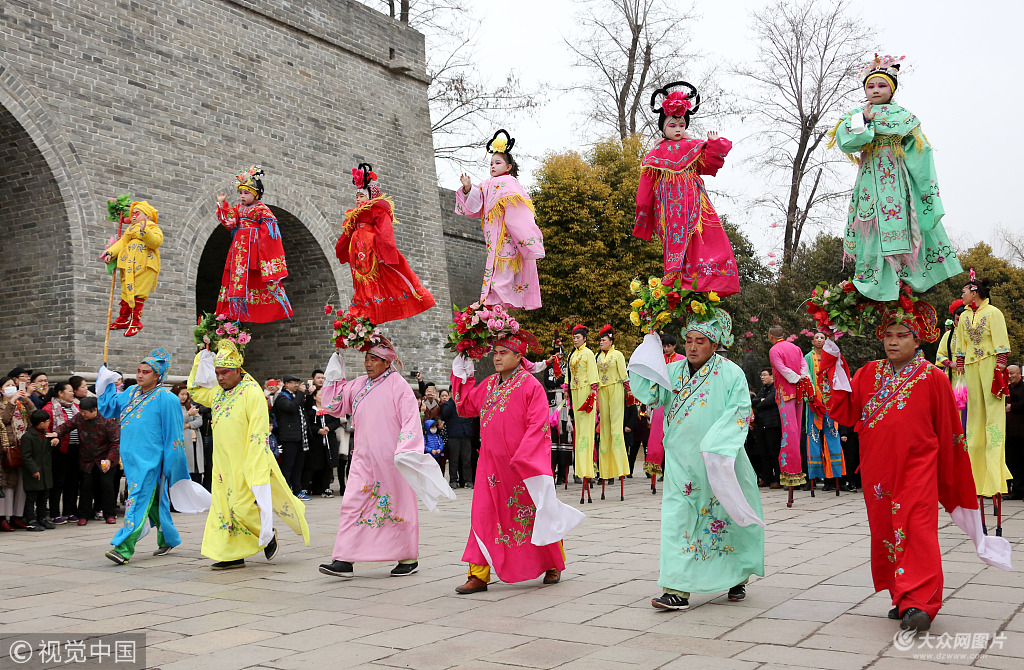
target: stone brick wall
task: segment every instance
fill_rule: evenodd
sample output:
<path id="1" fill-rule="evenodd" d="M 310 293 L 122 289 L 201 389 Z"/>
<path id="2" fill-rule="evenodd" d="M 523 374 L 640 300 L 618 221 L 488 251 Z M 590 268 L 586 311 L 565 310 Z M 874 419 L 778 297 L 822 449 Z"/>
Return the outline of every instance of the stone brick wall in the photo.
<path id="1" fill-rule="evenodd" d="M 332 253 L 344 213 L 353 203 L 350 169 L 362 161 L 373 163 L 383 189 L 393 196 L 402 225 L 396 227 L 397 245 L 441 306 L 450 304 L 447 269 L 435 261 L 444 247 L 430 133 L 422 35 L 353 0 L 186 0 L 179 2 L 100 0 L 25 0 L 0 6 L 0 152 L 4 156 L 0 201 L 4 230 L 0 277 L 36 280 L 32 293 L 5 297 L 6 321 L 0 328 L 0 370 L 20 363 L 60 372 L 95 370 L 101 359 L 109 280 L 98 257 L 114 226 L 105 221 L 105 198 L 126 191 L 156 206 L 165 236 L 160 283 L 146 307 L 143 332 L 131 339 L 112 334 L 110 362 L 131 367 L 157 343 L 176 356 L 172 374 L 186 374 L 194 351 L 190 334 L 196 317 L 196 286 L 217 269 L 200 271 L 200 260 L 217 226 L 213 213 L 217 192 L 233 192 L 233 175 L 248 164 L 261 163 L 267 172 L 265 201 L 280 215 L 291 276 L 284 283 L 296 310 L 295 322 L 262 328 L 249 353 L 255 372 L 269 374 L 278 361 L 305 374 L 331 353 L 322 306 L 333 293 L 335 305 L 348 306 L 352 277 Z M 449 363 L 441 346 L 449 314 L 440 308 L 385 328 L 409 365 L 439 376 Z"/>
<path id="2" fill-rule="evenodd" d="M 479 220 L 459 215 L 454 212 L 455 191 L 441 187 L 439 191 L 443 232 L 445 239 L 446 254 L 449 289 L 452 302 L 462 308 L 479 299 L 484 266 L 486 261 L 486 247 Z"/>

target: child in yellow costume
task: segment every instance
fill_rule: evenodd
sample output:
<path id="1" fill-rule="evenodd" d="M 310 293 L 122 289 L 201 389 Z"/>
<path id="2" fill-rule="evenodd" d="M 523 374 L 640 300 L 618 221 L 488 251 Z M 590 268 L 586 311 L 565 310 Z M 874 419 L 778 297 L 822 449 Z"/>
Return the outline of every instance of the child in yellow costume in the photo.
<path id="1" fill-rule="evenodd" d="M 157 223 L 158 211 L 145 200 L 131 203 L 129 215 L 131 222 L 120 238 L 103 253 L 103 261 L 108 262 L 117 257 L 117 267 L 120 272 L 121 296 L 119 316 L 110 324 L 111 329 L 125 329 L 125 338 L 136 334 L 143 328 L 141 317 L 143 306 L 151 291 L 155 288 L 161 267 L 159 249 L 163 241 L 163 234 Z"/>
<path id="2" fill-rule="evenodd" d="M 216 561 L 211 567 L 217 570 L 245 567 L 245 558 L 263 550 L 267 560 L 274 559 L 278 546 L 272 518 L 275 513 L 309 545 L 309 531 L 304 515 L 304 506 L 292 493 L 267 443 L 270 430 L 268 406 L 260 385 L 242 368 L 243 358 L 231 341 L 221 340 L 215 357 L 208 349 L 197 353 L 188 381 L 188 390 L 193 401 L 211 408 L 214 444 L 212 482 L 212 503 L 205 528 L 201 552 Z"/>
<path id="3" fill-rule="evenodd" d="M 600 473 L 603 480 L 616 479 L 630 474 L 624 438 L 625 393 L 629 384 L 625 360 L 621 352 L 617 351 L 614 346 L 614 331 L 610 325 L 605 325 L 600 332 L 599 343 L 600 351 L 595 358 L 599 376 L 599 387 L 598 402 L 600 414 L 600 439 L 598 455 Z"/>

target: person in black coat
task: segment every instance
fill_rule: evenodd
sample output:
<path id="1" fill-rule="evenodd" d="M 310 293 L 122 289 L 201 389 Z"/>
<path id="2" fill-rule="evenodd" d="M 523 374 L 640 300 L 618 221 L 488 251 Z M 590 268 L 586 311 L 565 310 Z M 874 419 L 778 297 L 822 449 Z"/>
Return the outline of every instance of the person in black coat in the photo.
<path id="1" fill-rule="evenodd" d="M 282 379 L 284 387 L 275 400 L 273 409 L 277 424 L 276 433 L 282 452 L 281 470 L 293 493 L 301 500 L 308 500 L 309 496 L 302 489 L 302 478 L 304 463 L 309 447 L 308 432 L 304 409 L 305 395 L 298 389 L 300 381 L 298 377 L 286 375 Z"/>
<path id="2" fill-rule="evenodd" d="M 1012 489 L 1009 495 L 1003 498 L 1011 500 L 1024 500 L 1024 383 L 1020 365 L 1008 365 L 1006 369 L 1009 379 L 1009 394 L 1006 399 L 1006 425 L 1005 456 L 1006 464 L 1012 475 Z"/>
<path id="3" fill-rule="evenodd" d="M 758 393 L 751 392 L 752 397 L 751 404 L 755 422 L 755 432 L 761 466 L 759 470 L 759 485 L 768 485 L 772 488 L 779 488 L 779 457 L 782 437 L 781 420 L 776 399 L 773 374 L 771 368 L 763 368 L 760 374 L 762 386 Z"/>
<path id="4" fill-rule="evenodd" d="M 322 413 L 321 388 L 315 387 L 309 403 L 307 403 L 306 416 L 309 433 L 308 438 L 309 450 L 306 456 L 304 477 L 305 489 L 313 495 L 320 493 L 323 498 L 333 498 L 332 486 L 333 472 L 339 461 L 339 445 L 336 430 L 341 427 L 341 419 Z M 342 480 L 340 493 L 344 494 L 344 484 Z"/>
<path id="5" fill-rule="evenodd" d="M 53 487 L 52 452 L 49 440 L 43 438 L 50 424 L 50 415 L 42 410 L 34 410 L 30 416 L 30 425 L 21 438 L 20 447 L 22 462 L 21 470 L 26 498 L 23 517 L 28 522 L 27 531 L 40 531 L 56 528 L 47 517 L 47 508 L 48 490 Z"/>
<path id="6" fill-rule="evenodd" d="M 472 441 L 473 429 L 471 420 L 465 419 L 458 415 L 454 399 L 450 398 L 441 405 L 440 414 L 441 419 L 444 423 L 448 436 L 447 444 L 450 486 L 454 488 L 460 487 L 473 489 L 472 457 L 473 453 Z"/>

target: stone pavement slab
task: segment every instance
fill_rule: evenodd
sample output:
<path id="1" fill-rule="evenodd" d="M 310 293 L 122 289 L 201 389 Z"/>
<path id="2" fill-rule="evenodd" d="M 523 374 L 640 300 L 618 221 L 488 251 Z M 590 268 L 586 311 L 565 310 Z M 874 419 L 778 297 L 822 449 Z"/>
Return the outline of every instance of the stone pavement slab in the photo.
<path id="1" fill-rule="evenodd" d="M 653 610 L 649 600 L 657 595 L 659 495 L 651 495 L 645 479 L 627 480 L 626 502 L 611 499 L 581 506 L 589 520 L 566 540 L 567 569 L 558 585 L 492 583 L 487 593 L 459 597 L 453 590 L 466 579 L 461 557 L 467 537 L 472 491 L 462 490 L 436 514 L 420 512 L 420 572 L 401 579 L 389 577 L 390 563 L 359 564 L 351 581 L 319 575 L 316 565 L 329 559 L 341 500 L 316 498 L 305 506 L 312 536 L 309 548 L 288 531 L 280 533 L 281 552 L 272 564 L 257 555 L 242 570 L 213 572 L 199 550 L 205 516 L 175 515 L 184 543 L 166 557 L 152 557 L 155 541 L 145 537 L 131 563 L 117 567 L 102 556 L 116 527 L 99 524 L 60 527 L 44 533 L 0 533 L 0 622 L 5 630 L 83 633 L 135 631 L 147 633 L 149 666 L 166 670 L 315 670 L 351 668 L 367 670 L 495 670 L 502 668 L 669 670 L 807 668 L 923 670 L 969 666 L 996 669 L 1024 667 L 1024 585 L 1018 573 L 1000 572 L 979 562 L 965 536 L 943 520 L 940 535 L 946 570 L 944 607 L 931 628 L 935 640 L 981 635 L 994 642 L 980 649 L 896 648 L 897 623 L 886 618 L 890 603 L 887 593 L 874 593 L 868 560 L 868 529 L 861 495 L 797 495 L 794 508 L 785 508 L 785 492 L 762 490 L 766 519 L 766 576 L 751 579 L 744 602 L 730 604 L 723 593 L 693 594 L 690 611 L 674 613 Z M 1006 501 L 1003 526 L 1022 562 L 1020 541 L 1009 529 L 1024 531 L 1024 504 Z M 579 507 L 578 490 L 557 491 L 563 502 Z"/>

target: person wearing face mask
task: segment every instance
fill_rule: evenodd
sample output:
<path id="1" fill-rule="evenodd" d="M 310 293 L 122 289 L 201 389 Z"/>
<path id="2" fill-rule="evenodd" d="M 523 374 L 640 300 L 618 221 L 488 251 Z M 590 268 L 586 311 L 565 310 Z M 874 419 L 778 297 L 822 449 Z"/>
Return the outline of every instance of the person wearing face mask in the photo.
<path id="1" fill-rule="evenodd" d="M 19 390 L 17 381 L 7 375 L 0 380 L 2 391 L 0 398 L 0 419 L 4 423 L 0 430 L 0 485 L 4 496 L 0 498 L 0 531 L 7 532 L 26 527 L 27 523 L 23 516 L 26 500 L 26 496 L 21 471 L 20 440 L 30 425 L 30 416 L 34 408 L 29 400 L 28 390 Z"/>
<path id="2" fill-rule="evenodd" d="M 462 186 L 456 193 L 456 214 L 480 219 L 488 252 L 484 271 L 480 302 L 485 305 L 503 304 L 512 307 L 530 310 L 540 308 L 542 303 L 536 262 L 545 256 L 542 233 L 536 223 L 533 204 L 518 180 L 519 167 L 511 153 L 516 140 L 501 128 L 487 144 L 487 151 L 491 154 L 489 179 L 475 186 L 467 173 L 460 176 Z"/>
<path id="3" fill-rule="evenodd" d="M 731 243 L 711 203 L 701 175 L 714 176 L 723 165 L 733 143 L 714 132 L 708 132 L 706 140 L 688 134 L 691 117 L 697 113 L 702 101 L 695 87 L 684 81 L 677 81 L 655 91 L 650 100 L 651 111 L 657 114 L 662 136 L 644 158 L 636 198 L 634 236 L 648 241 L 655 232 L 662 240 L 665 274 L 676 273 L 681 276 L 683 287 L 688 289 L 696 283 L 696 290 L 702 292 L 714 291 L 722 297 L 740 292 L 738 271 Z M 662 104 L 656 105 L 660 95 Z M 671 90 L 679 87 L 687 90 Z"/>
<path id="4" fill-rule="evenodd" d="M 279 224 L 271 209 L 261 201 L 265 189 L 261 179 L 265 173 L 261 166 L 255 165 L 247 168 L 235 178 L 240 201 L 238 206 L 228 205 L 226 193 L 217 194 L 217 221 L 233 235 L 222 278 L 216 309 L 216 313 L 226 315 L 229 320 L 251 323 L 267 323 L 292 317 L 293 311 L 281 281 L 288 276 L 288 272 Z"/>
<path id="5" fill-rule="evenodd" d="M 446 455 L 445 444 L 438 432 L 437 421 L 429 419 L 424 422 L 424 452 L 432 456 L 439 465 L 442 475 L 445 475 Z"/>
<path id="6" fill-rule="evenodd" d="M 367 318 L 375 324 L 404 319 L 420 313 L 434 306 L 434 298 L 422 285 L 406 259 L 397 248 L 393 227 L 397 223 L 391 198 L 381 191 L 376 181 L 377 177 L 368 163 L 362 163 L 352 171 L 353 183 L 356 187 L 355 207 L 346 212 L 343 224 L 343 231 L 336 244 L 336 255 L 341 264 L 350 266 L 354 289 L 350 310 L 354 316 Z"/>
<path id="7" fill-rule="evenodd" d="M 923 132 L 918 117 L 894 102 L 903 58 L 877 55 L 861 67 L 859 76 L 867 103 L 846 113 L 831 132 L 830 147 L 837 145 L 859 168 L 851 196 L 844 246 L 844 257 L 854 259 L 853 284 L 862 295 L 876 302 L 899 298 L 901 282 L 918 292 L 926 291 L 946 279 L 963 271 L 941 222 L 944 213 L 930 144 Z"/>

